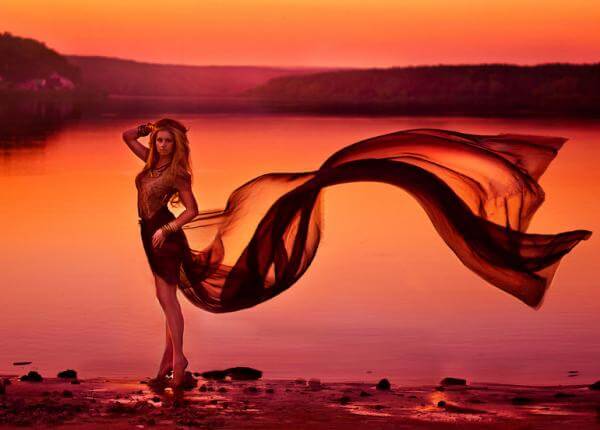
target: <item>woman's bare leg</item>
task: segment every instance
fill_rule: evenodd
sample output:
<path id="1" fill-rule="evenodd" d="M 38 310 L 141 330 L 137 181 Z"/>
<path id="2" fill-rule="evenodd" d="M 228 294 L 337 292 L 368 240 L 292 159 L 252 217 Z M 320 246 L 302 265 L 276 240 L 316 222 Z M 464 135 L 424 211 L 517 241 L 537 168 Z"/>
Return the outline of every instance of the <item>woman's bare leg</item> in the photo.
<path id="1" fill-rule="evenodd" d="M 159 379 L 166 377 L 169 372 L 173 370 L 173 346 L 171 337 L 170 330 L 167 319 L 165 317 L 165 325 L 166 339 L 164 352 L 162 358 L 156 378 Z"/>
<path id="2" fill-rule="evenodd" d="M 155 276 L 157 297 L 165 314 L 171 338 L 173 363 L 173 383 L 176 388 L 181 385 L 188 362 L 183 352 L 183 341 L 184 321 L 181 309 L 176 295 L 177 289 L 177 284 L 170 284 L 159 276 Z"/>

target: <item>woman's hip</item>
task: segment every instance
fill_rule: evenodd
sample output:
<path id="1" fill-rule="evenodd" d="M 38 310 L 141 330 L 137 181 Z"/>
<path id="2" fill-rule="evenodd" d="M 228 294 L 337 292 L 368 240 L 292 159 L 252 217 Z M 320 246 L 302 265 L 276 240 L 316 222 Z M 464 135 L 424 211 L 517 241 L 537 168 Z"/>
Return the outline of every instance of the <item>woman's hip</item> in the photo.
<path id="1" fill-rule="evenodd" d="M 161 255 L 179 253 L 187 247 L 187 240 L 183 231 L 179 229 L 167 235 L 164 241 L 160 247 L 156 248 L 152 247 L 152 237 L 159 228 L 176 218 L 174 214 L 164 207 L 158 211 L 150 218 L 146 219 L 141 218 L 137 221 L 140 225 L 140 230 L 142 241 L 147 251 L 157 255 Z"/>

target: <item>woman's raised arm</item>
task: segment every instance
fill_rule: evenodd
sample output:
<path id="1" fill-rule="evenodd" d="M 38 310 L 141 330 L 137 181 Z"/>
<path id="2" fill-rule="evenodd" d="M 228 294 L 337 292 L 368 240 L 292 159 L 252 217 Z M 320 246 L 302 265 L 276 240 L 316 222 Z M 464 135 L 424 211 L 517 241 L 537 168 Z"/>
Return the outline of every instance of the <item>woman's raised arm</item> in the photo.
<path id="1" fill-rule="evenodd" d="M 138 137 L 147 135 L 146 131 L 148 131 L 147 129 L 141 130 L 139 126 L 135 128 L 129 129 L 123 132 L 122 137 L 124 141 L 134 154 L 144 161 L 146 161 L 148 157 L 149 153 L 149 148 L 145 146 L 137 140 Z"/>

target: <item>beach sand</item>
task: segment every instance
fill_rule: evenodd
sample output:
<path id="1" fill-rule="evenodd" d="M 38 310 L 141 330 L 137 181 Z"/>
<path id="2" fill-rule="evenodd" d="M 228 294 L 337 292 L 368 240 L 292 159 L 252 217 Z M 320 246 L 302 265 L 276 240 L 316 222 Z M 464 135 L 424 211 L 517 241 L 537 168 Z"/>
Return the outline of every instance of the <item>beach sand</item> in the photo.
<path id="1" fill-rule="evenodd" d="M 308 379 L 286 380 L 264 379 L 242 381 L 234 380 L 206 380 L 199 376 L 191 382 L 198 385 L 177 396 L 169 388 L 158 394 L 140 379 L 82 379 L 78 385 L 69 380 L 45 377 L 41 382 L 20 381 L 17 375 L 2 375 L 10 381 L 0 399 L 0 428 L 18 427 L 80 429 L 180 428 L 233 429 L 468 429 L 476 428 L 497 429 L 600 429 L 600 391 L 590 389 L 588 385 L 548 386 L 540 387 L 468 382 L 464 385 L 448 386 L 408 386 L 391 384 L 390 389 L 377 389 L 377 383 L 319 382 Z"/>

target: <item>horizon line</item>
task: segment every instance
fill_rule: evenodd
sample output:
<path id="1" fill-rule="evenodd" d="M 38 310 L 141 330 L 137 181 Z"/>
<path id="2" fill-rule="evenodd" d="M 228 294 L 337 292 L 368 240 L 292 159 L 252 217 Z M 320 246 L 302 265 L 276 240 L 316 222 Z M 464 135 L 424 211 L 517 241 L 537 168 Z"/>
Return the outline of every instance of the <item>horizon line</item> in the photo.
<path id="1" fill-rule="evenodd" d="M 452 66 L 506 66 L 533 67 L 553 65 L 566 65 L 585 66 L 600 65 L 600 59 L 595 62 L 582 62 L 552 61 L 529 64 L 502 62 L 461 63 L 430 63 L 399 65 L 381 66 L 357 66 L 305 65 L 241 64 L 196 64 L 174 63 L 164 63 L 148 61 L 143 61 L 127 58 L 103 55 L 83 54 L 60 54 L 66 57 L 80 57 L 99 58 L 132 62 L 140 64 L 185 67 L 231 67 L 254 68 L 291 69 L 334 69 L 361 70 L 429 67 Z"/>

